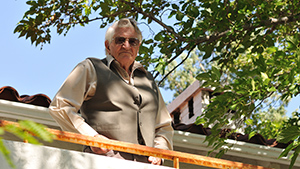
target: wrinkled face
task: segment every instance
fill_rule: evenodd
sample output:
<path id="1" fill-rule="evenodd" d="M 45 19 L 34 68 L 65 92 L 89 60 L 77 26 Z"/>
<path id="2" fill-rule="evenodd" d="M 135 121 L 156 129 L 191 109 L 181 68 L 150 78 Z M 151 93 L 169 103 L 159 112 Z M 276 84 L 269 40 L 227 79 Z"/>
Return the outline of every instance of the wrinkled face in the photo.
<path id="1" fill-rule="evenodd" d="M 114 34 L 112 42 L 109 44 L 108 40 L 105 43 L 106 48 L 111 56 L 112 56 L 120 63 L 122 67 L 129 68 L 129 67 L 134 61 L 138 53 L 138 52 L 140 44 L 139 42 L 136 46 L 133 42 L 133 39 L 137 39 L 138 36 L 133 27 L 121 27 L 115 29 L 115 34 Z M 123 42 L 125 43 L 120 43 L 120 40 L 124 40 L 124 38 L 127 39 Z"/>

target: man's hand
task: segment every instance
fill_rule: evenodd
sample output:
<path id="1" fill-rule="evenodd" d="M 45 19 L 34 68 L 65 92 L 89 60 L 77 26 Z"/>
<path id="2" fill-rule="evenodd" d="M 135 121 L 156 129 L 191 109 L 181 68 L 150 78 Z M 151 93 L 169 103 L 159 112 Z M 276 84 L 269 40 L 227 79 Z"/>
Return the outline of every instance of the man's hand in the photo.
<path id="1" fill-rule="evenodd" d="M 158 165 L 160 165 L 162 160 L 161 159 L 161 158 L 150 156 L 148 159 L 149 162 L 151 162 L 151 164 Z"/>
<path id="2" fill-rule="evenodd" d="M 90 147 L 93 152 L 97 154 L 104 154 L 110 151 L 109 149 L 97 147 L 91 147 L 93 146 Z M 108 138 L 102 135 L 98 134 L 93 137 L 97 137 L 103 139 L 107 139 L 108 141 Z"/>

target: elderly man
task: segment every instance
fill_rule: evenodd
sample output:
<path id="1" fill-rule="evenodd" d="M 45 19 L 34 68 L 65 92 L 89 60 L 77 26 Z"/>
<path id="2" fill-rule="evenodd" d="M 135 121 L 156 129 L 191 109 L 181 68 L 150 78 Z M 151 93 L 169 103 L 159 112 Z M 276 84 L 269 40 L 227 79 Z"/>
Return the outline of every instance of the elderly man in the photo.
<path id="1" fill-rule="evenodd" d="M 159 90 L 151 74 L 145 70 L 141 64 L 135 61 L 142 40 L 142 36 L 141 32 L 137 26 L 136 21 L 132 19 L 121 19 L 108 28 L 105 36 L 106 58 L 101 60 L 94 58 L 88 58 L 77 65 L 67 78 L 55 96 L 49 108 L 51 116 L 56 120 L 63 130 L 106 139 L 111 139 L 149 146 L 164 149 L 172 149 L 172 144 L 173 130 L 171 124 L 171 119 Z M 161 158 L 147 157 L 105 149 L 100 147 L 85 147 L 84 151 L 118 158 L 151 163 L 157 165 L 161 165 Z M 80 114 L 76 113 L 80 110 Z"/>

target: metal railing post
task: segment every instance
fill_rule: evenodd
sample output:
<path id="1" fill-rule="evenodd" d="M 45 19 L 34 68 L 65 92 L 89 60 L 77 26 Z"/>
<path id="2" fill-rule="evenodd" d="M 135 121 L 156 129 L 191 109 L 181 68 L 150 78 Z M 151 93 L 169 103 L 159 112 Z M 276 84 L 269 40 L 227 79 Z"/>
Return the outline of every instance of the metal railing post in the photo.
<path id="1" fill-rule="evenodd" d="M 177 169 L 179 169 L 179 158 L 175 157 L 173 161 L 173 167 Z"/>

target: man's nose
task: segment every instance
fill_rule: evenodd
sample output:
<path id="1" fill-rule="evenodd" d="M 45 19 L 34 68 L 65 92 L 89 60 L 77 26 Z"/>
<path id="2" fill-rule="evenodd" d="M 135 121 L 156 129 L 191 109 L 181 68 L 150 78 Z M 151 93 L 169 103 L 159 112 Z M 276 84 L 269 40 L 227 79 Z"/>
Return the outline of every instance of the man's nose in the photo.
<path id="1" fill-rule="evenodd" d="M 126 49 L 127 49 L 131 48 L 131 46 L 129 42 L 130 41 L 126 39 L 122 46 Z"/>

